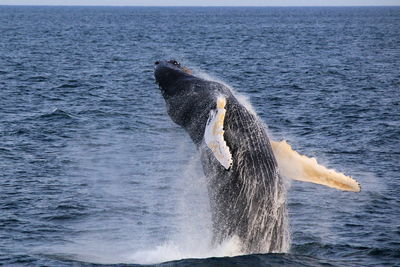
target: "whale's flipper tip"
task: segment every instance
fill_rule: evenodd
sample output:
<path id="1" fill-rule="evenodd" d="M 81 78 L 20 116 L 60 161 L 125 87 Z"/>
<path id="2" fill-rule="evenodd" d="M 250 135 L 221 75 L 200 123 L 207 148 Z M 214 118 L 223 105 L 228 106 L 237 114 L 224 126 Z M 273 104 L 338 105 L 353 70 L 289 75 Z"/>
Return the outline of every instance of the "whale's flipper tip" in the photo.
<path id="1" fill-rule="evenodd" d="M 278 142 L 272 141 L 271 145 L 278 163 L 279 169 L 282 175 L 296 180 L 324 185 L 333 188 L 344 191 L 359 192 L 361 191 L 361 187 L 360 183 L 350 176 L 346 176 L 345 174 L 338 172 L 332 169 L 329 169 L 319 164 L 315 158 L 310 158 L 304 155 L 299 154 L 297 151 L 293 150 L 291 146 L 285 141 Z"/>

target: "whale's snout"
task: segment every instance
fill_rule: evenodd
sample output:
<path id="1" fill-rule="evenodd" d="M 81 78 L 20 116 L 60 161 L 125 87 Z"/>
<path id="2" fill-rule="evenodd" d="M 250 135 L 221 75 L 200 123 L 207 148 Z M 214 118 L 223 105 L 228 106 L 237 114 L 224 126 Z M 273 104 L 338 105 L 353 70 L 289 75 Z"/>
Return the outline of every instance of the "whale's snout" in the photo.
<path id="1" fill-rule="evenodd" d="M 154 61 L 154 75 L 156 83 L 158 84 L 164 97 L 168 97 L 174 95 L 179 91 L 177 88 L 176 84 L 183 79 L 189 74 L 183 70 L 180 63 L 175 60 L 167 60 L 169 61 L 163 60 L 165 61 Z"/>
<path id="2" fill-rule="evenodd" d="M 182 71 L 188 74 L 192 74 L 192 71 L 188 68 L 184 66 L 183 66 L 177 61 L 173 59 L 172 59 L 168 61 L 155 61 L 154 63 L 156 68 L 161 67 L 169 69 L 173 69 Z"/>
<path id="3" fill-rule="evenodd" d="M 166 92 L 166 93 L 171 95 L 172 91 L 176 91 L 176 89 L 172 90 L 172 88 L 176 82 L 186 77 L 191 76 L 192 71 L 186 67 L 181 66 L 179 62 L 173 59 L 169 60 L 159 61 L 154 61 L 154 75 L 156 82 L 160 86 L 161 90 Z"/>
<path id="4" fill-rule="evenodd" d="M 157 66 L 158 65 L 163 65 L 167 67 L 176 67 L 180 68 L 181 66 L 181 65 L 178 61 L 171 59 L 173 60 L 165 61 L 167 60 L 163 61 L 155 61 L 155 63 L 153 63 Z"/>

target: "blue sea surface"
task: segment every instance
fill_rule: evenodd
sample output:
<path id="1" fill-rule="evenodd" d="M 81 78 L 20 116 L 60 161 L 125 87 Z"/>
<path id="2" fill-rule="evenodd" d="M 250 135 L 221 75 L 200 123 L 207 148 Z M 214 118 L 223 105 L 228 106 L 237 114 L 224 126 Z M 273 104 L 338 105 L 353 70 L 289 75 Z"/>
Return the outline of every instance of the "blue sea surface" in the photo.
<path id="1" fill-rule="evenodd" d="M 160 264 L 164 266 L 400 266 L 400 7 L 267 7 L 263 8 L 137 7 L 24 7 L 0 6 L 0 266 L 87 266 L 98 264 Z M 250 101 L 274 140 L 286 139 L 298 152 L 318 159 L 322 164 L 356 178 L 362 185 L 361 193 L 344 192 L 314 184 L 293 181 L 288 194 L 288 203 L 292 243 L 288 254 L 229 255 L 229 248 L 209 248 L 210 223 L 207 190 L 196 150 L 185 132 L 171 121 L 153 76 L 154 61 L 172 58 L 197 71 L 228 84 Z"/>

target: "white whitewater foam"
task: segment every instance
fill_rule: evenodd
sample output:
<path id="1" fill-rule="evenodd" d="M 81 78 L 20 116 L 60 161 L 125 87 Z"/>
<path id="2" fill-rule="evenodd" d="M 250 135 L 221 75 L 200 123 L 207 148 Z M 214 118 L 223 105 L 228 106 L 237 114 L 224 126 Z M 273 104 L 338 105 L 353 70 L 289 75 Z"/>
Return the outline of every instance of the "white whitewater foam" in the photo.
<path id="1" fill-rule="evenodd" d="M 234 256 L 241 255 L 240 240 L 236 237 L 234 237 L 213 248 L 211 245 L 203 246 L 205 244 L 200 244 L 195 250 L 191 247 L 186 247 L 182 246 L 170 241 L 156 247 L 156 248 L 147 250 L 139 251 L 133 254 L 130 258 L 130 262 L 141 264 L 154 264 L 164 262 L 184 259 L 191 258 L 200 258 L 217 257 Z"/>
<path id="2" fill-rule="evenodd" d="M 128 263 L 147 264 L 154 264 L 168 261 L 179 260 L 189 258 L 202 258 L 215 257 L 234 256 L 241 255 L 241 246 L 239 238 L 233 237 L 215 246 L 212 245 L 212 236 L 211 217 L 206 182 L 200 163 L 200 157 L 198 153 L 195 153 L 184 167 L 182 171 L 181 177 L 177 177 L 175 185 L 180 194 L 176 208 L 180 212 L 175 221 L 178 231 L 173 234 L 168 241 L 151 248 L 136 251 L 128 257 Z M 182 151 L 185 149 L 177 149 Z"/>

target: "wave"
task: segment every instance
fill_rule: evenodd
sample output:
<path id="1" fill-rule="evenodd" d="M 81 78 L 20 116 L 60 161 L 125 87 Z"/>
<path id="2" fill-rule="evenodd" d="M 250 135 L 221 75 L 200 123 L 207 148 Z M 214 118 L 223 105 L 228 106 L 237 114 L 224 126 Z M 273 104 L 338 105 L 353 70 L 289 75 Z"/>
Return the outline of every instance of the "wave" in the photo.
<path id="1" fill-rule="evenodd" d="M 43 119 L 51 120 L 56 119 L 75 119 L 76 117 L 76 116 L 61 109 L 57 108 L 56 108 L 51 111 L 51 112 L 40 115 L 40 118 Z"/>

